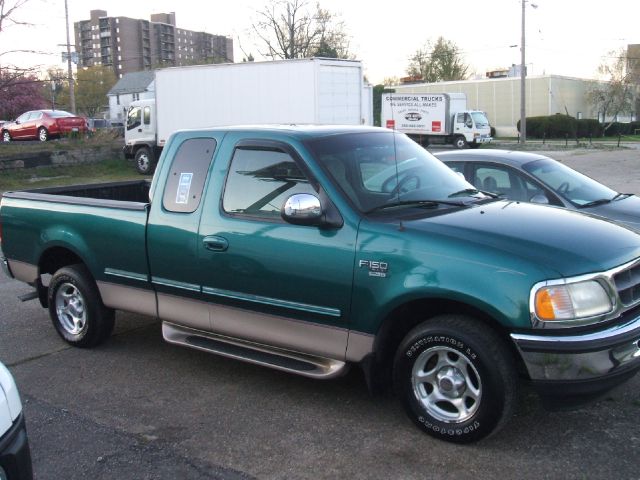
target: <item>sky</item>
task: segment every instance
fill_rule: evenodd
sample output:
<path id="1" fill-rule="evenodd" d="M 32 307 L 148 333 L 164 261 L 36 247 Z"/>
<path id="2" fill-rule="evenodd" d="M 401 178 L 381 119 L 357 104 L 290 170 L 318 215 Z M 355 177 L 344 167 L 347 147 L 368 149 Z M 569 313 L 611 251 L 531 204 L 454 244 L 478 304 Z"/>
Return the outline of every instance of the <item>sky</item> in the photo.
<path id="1" fill-rule="evenodd" d="M 320 0 L 320 6 L 340 16 L 351 38 L 351 50 L 363 63 L 367 79 L 374 84 L 381 83 L 385 78 L 405 76 L 410 57 L 429 40 L 434 41 L 441 36 L 457 45 L 470 72 L 484 77 L 486 71 L 507 68 L 520 62 L 522 0 L 462 0 L 452 1 L 404 0 L 385 1 L 367 0 Z M 526 6 L 526 61 L 529 75 L 551 74 L 596 79 L 598 66 L 609 58 L 609 52 L 640 42 L 640 0 L 610 0 L 603 2 L 588 0 L 528 0 Z M 251 33 L 251 26 L 257 19 L 256 12 L 265 8 L 266 0 L 99 0 L 68 0 L 71 40 L 73 44 L 73 22 L 88 19 L 91 9 L 107 10 L 108 15 L 147 19 L 153 13 L 175 12 L 177 27 L 233 37 L 234 42 L 234 57 L 237 62 L 250 52 L 257 60 L 261 60 L 259 41 Z M 44 71 L 50 66 L 65 68 L 59 56 L 66 41 L 64 0 L 28 0 L 16 14 L 15 18 L 33 25 L 4 25 L 0 37 L 0 53 L 15 49 L 43 51 L 43 55 L 28 54 L 0 55 L 0 64 L 12 63 L 22 66 L 42 65 Z M 17 0 L 5 0 L 8 5 Z"/>

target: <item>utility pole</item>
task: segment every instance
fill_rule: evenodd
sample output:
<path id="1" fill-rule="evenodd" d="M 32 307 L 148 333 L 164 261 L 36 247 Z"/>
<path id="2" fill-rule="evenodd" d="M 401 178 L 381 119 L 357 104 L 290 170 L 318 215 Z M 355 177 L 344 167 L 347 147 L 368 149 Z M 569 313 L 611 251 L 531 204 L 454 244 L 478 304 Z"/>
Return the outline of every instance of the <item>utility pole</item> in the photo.
<path id="1" fill-rule="evenodd" d="M 526 142 L 526 75 L 525 52 L 525 10 L 526 0 L 522 0 L 522 20 L 521 43 L 521 61 L 520 84 L 521 95 L 520 116 L 520 143 L 523 144 Z"/>
<path id="2" fill-rule="evenodd" d="M 68 5 L 67 0 L 65 0 L 65 14 L 66 36 L 67 57 L 68 75 L 69 89 L 70 99 L 70 108 L 72 113 L 75 115 L 76 111 L 75 90 L 72 67 L 71 49 L 69 28 L 68 9 Z"/>

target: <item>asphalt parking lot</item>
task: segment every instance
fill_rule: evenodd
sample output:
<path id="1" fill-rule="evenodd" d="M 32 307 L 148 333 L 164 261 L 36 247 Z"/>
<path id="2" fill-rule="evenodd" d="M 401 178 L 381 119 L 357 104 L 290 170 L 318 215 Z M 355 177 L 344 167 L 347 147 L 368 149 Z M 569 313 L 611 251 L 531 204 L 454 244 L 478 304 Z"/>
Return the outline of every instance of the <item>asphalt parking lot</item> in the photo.
<path id="1" fill-rule="evenodd" d="M 23 397 L 36 479 L 234 479 L 257 478 L 318 479 L 454 478 L 458 479 L 529 478 L 639 478 L 640 375 L 610 393 L 602 400 L 574 411 L 550 412 L 543 410 L 536 396 L 525 390 L 517 416 L 496 436 L 470 446 L 449 445 L 420 433 L 404 414 L 398 401 L 389 396 L 370 397 L 358 368 L 336 381 L 315 381 L 171 345 L 163 342 L 158 320 L 118 312 L 115 335 L 98 349 L 86 350 L 71 348 L 57 336 L 44 309 L 35 301 L 21 303 L 16 296 L 29 291 L 29 287 L 0 275 L 0 359 L 12 370 Z M 620 191 L 640 194 L 640 150 L 587 151 L 548 154 Z"/>

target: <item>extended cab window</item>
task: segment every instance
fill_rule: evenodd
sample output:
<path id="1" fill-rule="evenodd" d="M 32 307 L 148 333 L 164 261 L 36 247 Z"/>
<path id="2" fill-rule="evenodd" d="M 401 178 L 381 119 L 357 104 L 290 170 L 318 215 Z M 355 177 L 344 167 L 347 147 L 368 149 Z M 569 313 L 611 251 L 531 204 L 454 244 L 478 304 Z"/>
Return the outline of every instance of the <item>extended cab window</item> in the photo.
<path id="1" fill-rule="evenodd" d="M 316 193 L 304 174 L 291 156 L 283 151 L 273 148 L 242 147 L 235 149 L 226 183 L 223 200 L 223 209 L 228 213 L 273 219 L 280 218 L 280 211 L 283 204 L 290 195 L 301 193 Z"/>
<path id="2" fill-rule="evenodd" d="M 200 203 L 207 174 L 216 146 L 216 141 L 211 138 L 195 138 L 184 141 L 178 149 L 171 165 L 163 197 L 163 207 L 170 212 L 187 213 L 195 212 Z"/>

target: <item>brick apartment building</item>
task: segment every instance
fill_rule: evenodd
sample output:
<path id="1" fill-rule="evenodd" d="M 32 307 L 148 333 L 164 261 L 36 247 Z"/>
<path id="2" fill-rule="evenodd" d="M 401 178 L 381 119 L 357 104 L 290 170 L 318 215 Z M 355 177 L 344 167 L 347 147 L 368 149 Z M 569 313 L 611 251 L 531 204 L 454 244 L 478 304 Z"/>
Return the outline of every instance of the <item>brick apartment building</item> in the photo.
<path id="1" fill-rule="evenodd" d="M 109 17 L 105 10 L 91 10 L 89 19 L 74 23 L 76 51 L 78 55 L 78 68 L 99 65 L 112 67 L 117 78 L 121 78 L 124 74 L 164 66 L 176 66 L 206 63 L 220 63 L 233 62 L 233 39 L 224 36 L 187 30 L 176 27 L 175 13 L 152 14 L 149 21 L 124 17 Z"/>

